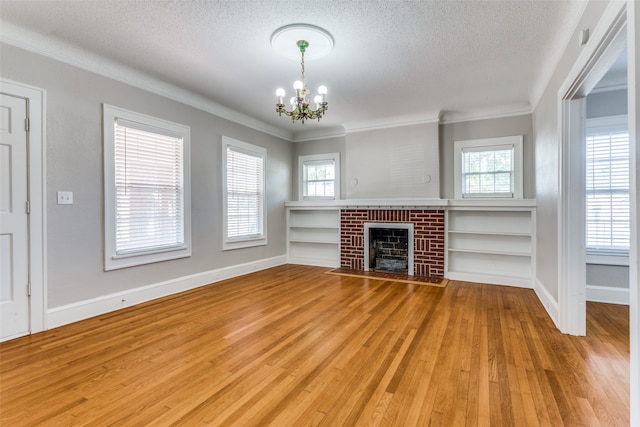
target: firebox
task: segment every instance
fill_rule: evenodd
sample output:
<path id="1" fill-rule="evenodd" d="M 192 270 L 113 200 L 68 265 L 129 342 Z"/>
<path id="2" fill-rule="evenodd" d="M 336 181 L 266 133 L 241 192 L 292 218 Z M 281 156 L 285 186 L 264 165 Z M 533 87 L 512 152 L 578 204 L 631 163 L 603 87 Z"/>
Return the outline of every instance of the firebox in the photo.
<path id="1" fill-rule="evenodd" d="M 364 222 L 364 262 L 365 271 L 387 271 L 412 275 L 414 274 L 414 244 L 414 223 L 384 222 Z"/>

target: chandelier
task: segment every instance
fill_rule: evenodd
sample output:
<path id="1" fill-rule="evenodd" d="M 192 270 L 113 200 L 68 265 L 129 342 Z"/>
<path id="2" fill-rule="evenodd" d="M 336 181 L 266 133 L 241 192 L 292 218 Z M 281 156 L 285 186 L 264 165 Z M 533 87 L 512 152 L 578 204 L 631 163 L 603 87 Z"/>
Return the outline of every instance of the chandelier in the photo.
<path id="1" fill-rule="evenodd" d="M 309 46 L 309 42 L 305 40 L 298 40 L 296 44 L 300 50 L 301 58 L 301 79 L 294 82 L 293 87 L 295 91 L 295 96 L 290 99 L 291 106 L 291 110 L 287 111 L 283 102 L 286 91 L 282 88 L 277 89 L 276 94 L 277 98 L 276 111 L 280 116 L 285 115 L 291 117 L 293 123 L 299 119 L 303 125 L 305 120 L 320 119 L 325 113 L 328 107 L 325 97 L 327 93 L 327 88 L 323 85 L 318 87 L 318 95 L 315 96 L 313 101 L 315 108 L 311 108 L 311 103 L 307 98 L 310 92 L 307 88 L 305 81 L 305 63 L 304 65 L 305 51 Z"/>

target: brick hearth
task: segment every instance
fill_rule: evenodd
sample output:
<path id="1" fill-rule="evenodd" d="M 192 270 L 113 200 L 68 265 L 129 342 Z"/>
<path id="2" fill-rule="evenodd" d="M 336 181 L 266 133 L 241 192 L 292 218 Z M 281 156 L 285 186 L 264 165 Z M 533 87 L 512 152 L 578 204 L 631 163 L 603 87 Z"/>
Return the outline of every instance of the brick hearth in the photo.
<path id="1" fill-rule="evenodd" d="M 340 242 L 341 246 L 340 267 L 355 270 L 364 270 L 364 223 L 369 221 L 382 222 L 405 222 L 414 224 L 414 275 L 426 277 L 444 277 L 444 234 L 445 230 L 444 215 L 444 210 L 409 210 L 377 209 L 342 209 L 340 215 Z"/>

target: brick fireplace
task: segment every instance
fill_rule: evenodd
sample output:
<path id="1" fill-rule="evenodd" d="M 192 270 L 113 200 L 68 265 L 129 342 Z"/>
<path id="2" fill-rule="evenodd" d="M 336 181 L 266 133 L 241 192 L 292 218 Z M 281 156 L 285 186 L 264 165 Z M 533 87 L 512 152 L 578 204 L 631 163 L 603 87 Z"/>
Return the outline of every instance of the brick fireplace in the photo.
<path id="1" fill-rule="evenodd" d="M 394 209 L 342 209 L 340 213 L 340 267 L 355 270 L 365 270 L 365 222 L 388 223 L 412 223 L 414 230 L 414 258 L 414 276 L 433 277 L 444 277 L 444 237 L 445 227 L 443 210 L 428 210 L 410 209 L 406 210 Z"/>

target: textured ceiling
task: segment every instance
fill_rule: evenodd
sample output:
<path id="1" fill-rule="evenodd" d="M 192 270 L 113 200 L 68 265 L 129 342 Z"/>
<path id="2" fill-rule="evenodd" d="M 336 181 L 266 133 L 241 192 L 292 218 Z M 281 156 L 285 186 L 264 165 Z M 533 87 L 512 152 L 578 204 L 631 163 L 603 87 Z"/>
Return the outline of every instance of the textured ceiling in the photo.
<path id="1" fill-rule="evenodd" d="M 319 133 L 345 128 L 349 130 L 392 123 L 431 120 L 441 115 L 446 119 L 481 117 L 487 115 L 529 111 L 540 95 L 575 27 L 584 7 L 585 1 L 540 0 L 492 1 L 201 1 L 2 1 L 0 5 L 0 39 L 6 42 L 29 47 L 36 39 L 66 43 L 95 61 L 97 55 L 199 95 L 299 138 L 302 130 Z M 306 81 L 311 89 L 323 84 L 328 87 L 329 112 L 320 122 L 296 123 L 275 114 L 275 88 L 282 86 L 289 90 L 293 81 L 299 78 L 299 63 L 275 54 L 270 45 L 271 34 L 279 27 L 294 23 L 307 23 L 326 28 L 333 36 L 336 45 L 328 57 L 306 62 Z"/>

